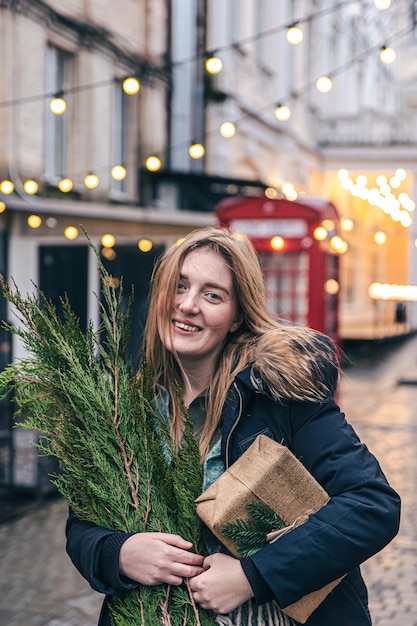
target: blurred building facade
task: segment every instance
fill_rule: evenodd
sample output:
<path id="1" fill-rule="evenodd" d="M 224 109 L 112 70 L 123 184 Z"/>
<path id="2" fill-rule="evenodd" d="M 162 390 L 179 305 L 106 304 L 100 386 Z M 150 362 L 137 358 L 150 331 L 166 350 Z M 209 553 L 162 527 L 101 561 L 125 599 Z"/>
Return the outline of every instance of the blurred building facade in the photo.
<path id="1" fill-rule="evenodd" d="M 23 293 L 33 291 L 32 281 L 56 302 L 65 291 L 84 325 L 91 319 L 98 322 L 98 276 L 94 254 L 88 245 L 82 228 L 101 251 L 103 262 L 115 278 L 134 285 L 136 296 L 137 349 L 146 312 L 147 287 L 155 258 L 169 245 L 194 227 L 218 223 L 213 207 L 226 196 L 261 195 L 270 198 L 316 198 L 333 201 L 340 214 L 340 236 L 348 245 L 340 260 L 340 335 L 347 338 L 378 338 L 417 329 L 417 238 L 414 205 L 417 191 L 417 9 L 414 0 L 385 1 L 287 0 L 107 0 L 2 0 L 0 12 L 0 272 L 17 283 Z M 3 406 L 1 429 L 4 445 L 0 457 L 1 479 L 20 485 L 33 484 L 35 472 L 15 458 L 27 454 L 27 441 L 12 441 L 10 414 Z M 4 364 L 20 355 L 20 347 L 3 334 L 0 353 Z M 221 72 L 207 71 L 208 58 L 222 64 Z M 67 106 L 62 114 L 52 113 L 51 102 Z M 13 321 L 3 299 L 0 317 Z"/>

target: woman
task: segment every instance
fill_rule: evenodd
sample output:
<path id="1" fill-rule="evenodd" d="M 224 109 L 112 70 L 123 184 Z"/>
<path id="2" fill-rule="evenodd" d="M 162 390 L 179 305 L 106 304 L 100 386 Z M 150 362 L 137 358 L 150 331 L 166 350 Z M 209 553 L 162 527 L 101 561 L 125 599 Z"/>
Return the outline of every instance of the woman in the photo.
<path id="1" fill-rule="evenodd" d="M 260 432 L 287 446 L 330 495 L 329 503 L 300 526 L 250 557 L 237 560 L 208 537 L 208 558 L 190 552 L 191 544 L 186 538 L 162 533 L 115 533 L 69 516 L 67 527 L 67 550 L 76 566 L 95 589 L 107 594 L 118 593 L 136 586 L 163 583 L 178 585 L 187 577 L 196 603 L 217 613 L 219 624 L 247 626 L 289 626 L 295 623 L 280 610 L 345 574 L 344 578 L 308 619 L 306 626 L 363 626 L 371 624 L 365 587 L 358 565 L 383 548 L 397 534 L 399 521 L 399 499 L 386 480 L 378 464 L 347 422 L 333 399 L 338 379 L 338 362 L 333 344 L 327 337 L 309 329 L 286 325 L 271 318 L 267 311 L 262 273 L 256 253 L 248 240 L 219 228 L 197 229 L 165 254 L 154 274 L 147 325 L 145 331 L 146 358 L 156 371 L 155 396 L 169 399 L 171 430 L 174 440 L 180 443 L 184 426 L 177 389 L 180 384 L 184 404 L 188 408 L 201 449 L 205 489 L 246 450 Z M 105 604 L 99 626 L 110 623 Z"/>

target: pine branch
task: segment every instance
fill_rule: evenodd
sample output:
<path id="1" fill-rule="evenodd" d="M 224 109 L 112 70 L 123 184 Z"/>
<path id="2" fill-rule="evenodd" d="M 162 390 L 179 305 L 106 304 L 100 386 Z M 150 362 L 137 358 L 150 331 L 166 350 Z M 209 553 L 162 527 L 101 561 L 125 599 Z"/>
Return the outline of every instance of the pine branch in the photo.
<path id="1" fill-rule="evenodd" d="M 247 518 L 239 518 L 232 522 L 225 524 L 222 529 L 222 533 L 224 537 L 235 544 L 238 556 L 247 557 L 254 554 L 267 544 L 267 534 L 273 530 L 277 530 L 286 527 L 286 524 L 279 515 L 274 512 L 270 507 L 260 500 L 248 502 L 246 509 L 248 516 Z"/>
<path id="2" fill-rule="evenodd" d="M 159 531 L 179 534 L 192 540 L 200 553 L 202 549 L 200 521 L 196 514 L 194 500 L 201 491 L 199 451 L 187 419 L 183 444 L 177 448 L 172 442 L 168 425 L 154 404 L 153 374 L 143 360 L 138 379 L 131 371 L 127 356 L 127 347 L 130 334 L 130 299 L 127 312 L 122 310 L 122 288 L 116 290 L 100 261 L 98 253 L 90 242 L 97 256 L 102 285 L 103 302 L 99 302 L 102 322 L 96 331 L 90 323 L 85 334 L 80 329 L 79 322 L 66 298 L 62 300 L 62 320 L 52 303 L 37 289 L 37 296 L 23 297 L 15 285 L 13 291 L 1 276 L 0 285 L 5 296 L 15 309 L 19 323 L 15 326 L 4 324 L 5 328 L 19 337 L 28 355 L 0 372 L 0 397 L 15 395 L 21 427 L 38 430 L 42 434 L 37 445 L 40 454 L 56 456 L 63 470 L 52 478 L 58 490 L 68 501 L 77 516 L 116 531 Z M 214 615 L 194 605 L 190 591 L 185 583 L 182 587 L 159 586 L 142 588 L 110 599 L 111 626 L 154 625 L 164 623 L 176 626 L 214 626 Z"/>

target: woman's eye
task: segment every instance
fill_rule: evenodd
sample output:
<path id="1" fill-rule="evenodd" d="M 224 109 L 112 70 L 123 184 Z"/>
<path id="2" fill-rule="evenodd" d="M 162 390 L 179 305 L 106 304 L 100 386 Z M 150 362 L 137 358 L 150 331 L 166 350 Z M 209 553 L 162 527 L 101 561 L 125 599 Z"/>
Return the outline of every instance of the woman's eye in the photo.
<path id="1" fill-rule="evenodd" d="M 212 300 L 219 300 L 221 299 L 219 295 L 215 293 L 211 292 L 208 292 L 210 293 L 207 293 L 207 297 Z"/>
<path id="2" fill-rule="evenodd" d="M 181 291 L 185 289 L 186 288 L 184 283 L 180 282 L 179 282 L 177 286 L 177 290 Z"/>

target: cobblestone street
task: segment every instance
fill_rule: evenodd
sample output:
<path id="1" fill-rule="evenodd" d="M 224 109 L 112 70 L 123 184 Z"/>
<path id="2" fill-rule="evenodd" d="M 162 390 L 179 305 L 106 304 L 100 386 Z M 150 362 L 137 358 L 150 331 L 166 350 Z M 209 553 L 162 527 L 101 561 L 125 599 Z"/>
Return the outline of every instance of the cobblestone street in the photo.
<path id="1" fill-rule="evenodd" d="M 376 366 L 356 365 L 353 357 L 353 365 L 345 369 L 341 384 L 340 403 L 359 435 L 377 457 L 392 486 L 401 494 L 403 507 L 400 533 L 390 545 L 363 565 L 363 574 L 368 586 L 374 626 L 417 626 L 417 383 L 417 336 L 392 347 L 386 357 L 379 357 Z M 90 589 L 71 564 L 65 552 L 64 528 L 66 516 L 66 503 L 58 498 L 51 498 L 42 505 L 0 524 L 0 626 L 97 626 L 101 597 Z"/>

